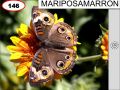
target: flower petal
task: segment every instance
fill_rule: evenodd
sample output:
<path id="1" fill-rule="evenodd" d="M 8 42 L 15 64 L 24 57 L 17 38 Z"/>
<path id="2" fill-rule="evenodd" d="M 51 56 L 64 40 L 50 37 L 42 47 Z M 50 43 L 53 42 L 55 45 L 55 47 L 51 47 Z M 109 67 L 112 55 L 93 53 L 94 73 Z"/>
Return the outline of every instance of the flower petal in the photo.
<path id="1" fill-rule="evenodd" d="M 105 45 L 105 41 L 103 37 L 102 40 L 102 44 Z"/>
<path id="2" fill-rule="evenodd" d="M 16 30 L 18 34 L 21 33 L 23 35 L 27 35 L 28 33 L 28 29 L 27 25 L 23 24 L 22 24 L 19 26 L 21 27 Z"/>
<path id="3" fill-rule="evenodd" d="M 79 57 L 77 54 L 75 60 L 77 61 Z"/>
<path id="4" fill-rule="evenodd" d="M 101 45 L 101 49 L 104 50 L 105 50 L 105 46 L 103 45 Z"/>
<path id="5" fill-rule="evenodd" d="M 79 45 L 82 43 L 78 42 L 76 43 Z"/>
<path id="6" fill-rule="evenodd" d="M 77 47 L 75 46 L 73 46 L 74 51 L 77 51 Z"/>
<path id="7" fill-rule="evenodd" d="M 106 50 L 104 50 L 103 53 L 103 55 L 107 56 L 108 55 L 108 51 Z"/>
<path id="8" fill-rule="evenodd" d="M 23 51 L 23 48 L 16 46 L 12 45 L 8 45 L 7 47 L 8 51 L 13 52 Z"/>
<path id="9" fill-rule="evenodd" d="M 14 53 L 12 53 L 10 57 L 10 60 L 15 60 L 21 58 L 21 56 L 23 56 L 25 54 L 18 52 Z"/>
<path id="10" fill-rule="evenodd" d="M 32 64 L 32 62 L 29 62 L 28 61 L 27 66 L 29 69 Z"/>
<path id="11" fill-rule="evenodd" d="M 22 67 L 17 70 L 17 76 L 21 76 L 25 75 L 26 72 L 28 72 L 28 68 L 25 66 Z"/>
<path id="12" fill-rule="evenodd" d="M 55 24 L 58 19 L 58 17 L 56 13 L 54 14 L 55 22 Z"/>
<path id="13" fill-rule="evenodd" d="M 58 22 L 64 22 L 64 18 L 61 18 L 56 21 Z"/>
<path id="14" fill-rule="evenodd" d="M 17 46 L 20 46 L 26 49 L 29 49 L 29 47 L 27 43 L 21 39 L 15 36 L 11 36 L 13 37 L 10 37 L 11 41 Z"/>
<path id="15" fill-rule="evenodd" d="M 104 60 L 108 60 L 108 56 L 102 56 L 103 61 Z"/>

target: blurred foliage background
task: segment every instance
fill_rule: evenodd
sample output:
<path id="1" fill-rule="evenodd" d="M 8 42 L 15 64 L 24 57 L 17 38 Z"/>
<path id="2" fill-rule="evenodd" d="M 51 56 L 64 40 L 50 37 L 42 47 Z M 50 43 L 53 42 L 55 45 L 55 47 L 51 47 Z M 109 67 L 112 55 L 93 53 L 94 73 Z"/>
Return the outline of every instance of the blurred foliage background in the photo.
<path id="1" fill-rule="evenodd" d="M 16 74 L 15 65 L 11 62 L 9 60 L 9 53 L 6 48 L 7 44 L 8 45 L 13 43 L 10 40 L 10 36 L 14 35 L 18 35 L 16 33 L 16 28 L 20 26 L 21 23 L 26 23 L 29 27 L 29 25 L 31 18 L 31 10 L 34 5 L 38 5 L 38 1 L 36 0 L 22 0 L 26 5 L 25 9 L 19 12 L 10 12 L 3 10 L 0 6 L 0 90 L 108 90 L 108 63 L 101 59 L 95 60 L 91 60 L 83 62 L 82 61 L 74 66 L 74 67 L 71 73 L 65 76 L 60 80 L 54 81 L 54 83 L 49 87 L 31 87 L 28 82 L 27 84 L 21 77 L 17 77 Z M 79 57 L 84 57 L 94 55 L 99 55 L 101 52 L 100 48 L 96 47 L 95 46 L 96 39 L 98 39 L 100 35 L 102 35 L 101 29 L 100 29 L 99 25 L 100 23 L 103 27 L 108 28 L 108 10 L 106 9 L 107 10 L 101 9 L 103 10 L 97 9 L 50 9 L 52 10 L 47 10 L 54 14 L 54 13 L 58 13 L 59 18 L 62 17 L 66 20 L 64 21 L 74 27 L 78 35 L 79 36 L 78 41 L 82 43 L 81 45 L 77 46 L 78 50 L 78 53 Z M 1 4 L 5 1 L 4 0 L 0 0 L 0 4 Z"/>

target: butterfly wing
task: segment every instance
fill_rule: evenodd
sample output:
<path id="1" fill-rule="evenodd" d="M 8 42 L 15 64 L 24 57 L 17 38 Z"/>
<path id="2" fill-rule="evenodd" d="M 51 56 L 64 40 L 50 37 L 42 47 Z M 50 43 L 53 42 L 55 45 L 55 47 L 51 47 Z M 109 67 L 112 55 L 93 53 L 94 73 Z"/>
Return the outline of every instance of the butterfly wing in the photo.
<path id="1" fill-rule="evenodd" d="M 52 81 L 53 77 L 54 77 L 54 73 L 52 67 L 50 65 L 49 61 L 47 61 L 46 53 L 47 55 L 46 50 L 47 49 L 42 49 L 44 48 L 40 49 L 36 52 L 36 53 L 33 59 L 31 69 L 30 67 L 29 77 L 29 81 L 30 85 L 34 86 L 38 86 L 43 85 L 48 82 L 51 81 Z"/>
<path id="2" fill-rule="evenodd" d="M 54 76 L 54 71 L 55 71 L 59 74 L 65 74 L 70 72 L 73 67 L 75 63 L 76 54 L 74 50 L 67 48 L 63 50 L 50 48 L 43 49 L 44 48 L 40 49 L 36 52 L 36 53 L 33 59 L 31 68 L 30 69 L 29 77 L 29 81 L 32 86 L 35 86 L 42 85 L 47 82 L 53 80 Z"/>
<path id="3" fill-rule="evenodd" d="M 65 74 L 70 72 L 73 67 L 75 63 L 76 54 L 72 49 L 66 48 L 65 50 L 55 49 L 50 48 L 48 49 L 47 50 L 47 56 L 51 66 L 57 73 L 61 74 Z"/>
<path id="4" fill-rule="evenodd" d="M 50 13 L 45 10 L 39 9 L 38 6 L 34 6 L 32 9 L 32 19 L 33 27 L 35 31 L 36 35 L 37 36 L 39 40 L 43 41 L 48 38 L 48 34 L 51 28 L 54 23 L 54 16 Z"/>
<path id="5" fill-rule="evenodd" d="M 77 41 L 77 36 L 73 28 L 69 25 L 63 22 L 59 22 L 59 23 L 53 25 L 49 33 L 49 43 L 50 41 L 53 45 L 54 47 L 54 45 L 59 46 L 66 47 L 70 47 L 76 45 Z"/>

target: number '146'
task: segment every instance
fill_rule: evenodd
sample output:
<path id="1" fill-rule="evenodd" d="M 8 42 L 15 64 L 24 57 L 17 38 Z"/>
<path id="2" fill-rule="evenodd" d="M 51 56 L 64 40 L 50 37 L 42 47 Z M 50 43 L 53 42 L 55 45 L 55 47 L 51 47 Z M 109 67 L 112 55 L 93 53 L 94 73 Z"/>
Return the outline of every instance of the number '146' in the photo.
<path id="1" fill-rule="evenodd" d="M 9 6 L 8 4 L 9 8 L 19 8 L 19 4 L 9 4 Z"/>

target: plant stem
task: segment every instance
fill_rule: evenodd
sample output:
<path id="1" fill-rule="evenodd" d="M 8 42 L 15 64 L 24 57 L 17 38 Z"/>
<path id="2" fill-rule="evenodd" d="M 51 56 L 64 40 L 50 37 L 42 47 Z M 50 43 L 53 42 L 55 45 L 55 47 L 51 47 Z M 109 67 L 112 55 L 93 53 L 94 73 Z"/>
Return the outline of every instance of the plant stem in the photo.
<path id="1" fill-rule="evenodd" d="M 78 57 L 76 64 L 77 63 L 89 61 L 93 61 L 98 60 L 101 58 L 101 53 L 100 55 L 96 55 L 84 57 Z"/>

